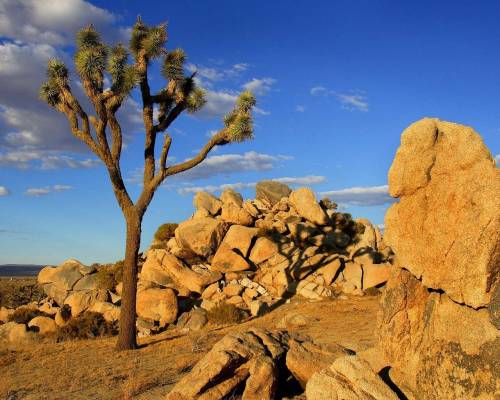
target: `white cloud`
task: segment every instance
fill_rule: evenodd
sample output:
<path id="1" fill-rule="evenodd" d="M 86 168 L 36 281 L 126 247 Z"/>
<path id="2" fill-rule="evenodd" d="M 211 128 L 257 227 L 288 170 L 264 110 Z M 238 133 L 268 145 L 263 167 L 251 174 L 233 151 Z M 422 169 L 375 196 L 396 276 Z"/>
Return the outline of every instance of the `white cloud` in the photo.
<path id="1" fill-rule="evenodd" d="M 242 85 L 243 88 L 252 92 L 256 95 L 264 95 L 268 93 L 271 89 L 272 85 L 276 83 L 275 79 L 268 77 L 260 79 L 254 78 L 250 81 Z"/>
<path id="2" fill-rule="evenodd" d="M 290 156 L 278 155 L 273 155 L 258 153 L 254 151 L 250 151 L 243 154 L 230 154 L 210 156 L 197 166 L 192 169 L 177 175 L 180 180 L 191 180 L 206 179 L 218 175 L 228 175 L 233 173 L 249 171 L 261 171 L 270 170 L 274 168 L 278 162 L 285 160 L 289 160 Z"/>
<path id="3" fill-rule="evenodd" d="M 213 155 L 208 157 L 196 167 L 167 179 L 169 185 L 174 180 L 178 182 L 188 182 L 206 179 L 221 175 L 228 176 L 235 173 L 253 171 L 267 171 L 276 168 L 280 162 L 294 159 L 293 157 L 285 155 L 272 155 L 251 151 L 241 154 L 235 154 Z M 126 180 L 128 183 L 142 184 L 143 176 L 143 168 L 137 168 L 130 174 Z"/>
<path id="4" fill-rule="evenodd" d="M 218 185 L 192 186 L 179 188 L 177 189 L 178 193 L 183 195 L 195 193 L 200 191 L 204 191 L 212 193 L 222 191 L 228 189 L 240 190 L 244 189 L 253 188 L 256 186 L 257 182 L 250 182 L 248 183 L 238 182 L 236 183 L 230 183 Z M 291 177 L 273 178 L 274 181 L 278 181 L 292 186 L 297 185 L 312 185 L 321 183 L 327 180 L 324 176 L 305 176 L 303 177 Z"/>
<path id="5" fill-rule="evenodd" d="M 27 189 L 25 193 L 27 196 L 31 196 L 36 197 L 46 195 L 50 193 L 51 191 L 50 187 L 46 187 L 44 188 L 31 188 Z"/>
<path id="6" fill-rule="evenodd" d="M 371 206 L 388 204 L 396 201 L 388 194 L 388 185 L 380 185 L 382 186 L 362 187 L 353 187 L 340 190 L 336 190 L 321 192 L 320 195 L 328 197 L 339 204 L 361 206 Z"/>
<path id="7" fill-rule="evenodd" d="M 239 77 L 243 72 L 247 70 L 249 64 L 243 63 L 239 63 L 235 64 L 228 68 L 210 67 L 189 63 L 186 67 L 187 70 L 191 72 L 196 72 L 196 78 L 201 85 L 208 88 L 212 87 L 214 83 L 226 80 L 227 79 L 234 79 Z"/>
<path id="8" fill-rule="evenodd" d="M 72 189 L 72 187 L 73 186 L 56 184 L 57 185 L 42 187 L 44 188 L 30 188 L 26 190 L 25 195 L 29 196 L 36 197 L 47 195 L 51 193 L 58 192 L 60 192 Z"/>
<path id="9" fill-rule="evenodd" d="M 498 166 L 500 166 L 500 154 L 497 154 L 494 158 L 497 165 Z"/>
<path id="10" fill-rule="evenodd" d="M 233 92 L 223 90 L 219 91 L 206 90 L 206 104 L 201 110 L 196 113 L 196 116 L 205 117 L 211 117 L 222 116 L 226 114 L 232 110 L 238 97 L 238 94 Z"/>
<path id="11" fill-rule="evenodd" d="M 0 197 L 6 196 L 10 194 L 10 191 L 4 186 L 0 186 Z"/>
<path id="12" fill-rule="evenodd" d="M 322 86 L 316 86 L 312 88 L 311 87 L 310 94 L 315 96 L 317 95 L 321 95 L 326 93 L 327 91 L 328 90 L 324 87 Z"/>
<path id="13" fill-rule="evenodd" d="M 305 112 L 305 108 L 306 110 L 305 106 L 301 105 L 297 105 L 295 111 L 302 113 Z"/>
<path id="14" fill-rule="evenodd" d="M 99 160 L 90 158 L 82 159 L 77 159 L 71 156 L 65 155 L 58 155 L 53 152 L 22 148 L 18 150 L 7 151 L 0 154 L 0 166 L 9 166 L 21 169 L 27 169 L 36 166 L 42 170 L 46 170 L 62 168 L 69 168 L 73 169 L 80 168 L 91 168 L 102 164 Z"/>
<path id="15" fill-rule="evenodd" d="M 314 96 L 326 96 L 324 97 L 332 96 L 336 98 L 341 104 L 343 108 L 352 111 L 356 110 L 365 112 L 369 110 L 369 105 L 366 96 L 360 91 L 352 91 L 348 93 L 342 93 L 330 90 L 322 86 L 317 86 L 310 89 L 310 94 Z"/>
<path id="16" fill-rule="evenodd" d="M 54 191 L 63 191 L 67 190 L 72 189 L 72 186 L 67 185 L 63 185 L 57 184 L 58 185 L 54 185 L 53 188 Z"/>
<path id="17" fill-rule="evenodd" d="M 107 32 L 110 31 L 109 27 L 117 20 L 116 16 L 104 9 L 95 6 L 83 0 L 1 0 L 0 5 L 0 36 L 32 43 L 44 43 L 52 45 L 64 45 L 73 41 L 77 30 L 86 25 L 92 23 L 99 29 L 103 29 Z"/>
<path id="18" fill-rule="evenodd" d="M 346 94 L 338 93 L 336 95 L 339 100 L 344 108 L 350 110 L 368 111 L 369 106 L 366 100 L 366 97 L 358 94 Z"/>

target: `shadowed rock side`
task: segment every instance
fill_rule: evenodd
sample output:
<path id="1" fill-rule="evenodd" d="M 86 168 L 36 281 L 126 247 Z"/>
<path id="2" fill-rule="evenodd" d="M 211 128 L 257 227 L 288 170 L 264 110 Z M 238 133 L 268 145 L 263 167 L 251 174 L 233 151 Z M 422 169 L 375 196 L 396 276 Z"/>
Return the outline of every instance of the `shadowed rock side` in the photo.
<path id="1" fill-rule="evenodd" d="M 403 134 L 401 144 L 389 174 L 389 188 L 392 195 L 400 198 L 399 202 L 391 207 L 386 216 L 386 241 L 395 249 L 400 270 L 391 278 L 383 295 L 378 334 L 381 351 L 390 367 L 390 376 L 410 398 L 421 399 L 451 398 L 458 399 L 493 399 L 500 395 L 500 342 L 498 328 L 498 293 L 500 214 L 500 173 L 482 140 L 471 128 L 435 119 L 424 119 L 410 126 Z"/>

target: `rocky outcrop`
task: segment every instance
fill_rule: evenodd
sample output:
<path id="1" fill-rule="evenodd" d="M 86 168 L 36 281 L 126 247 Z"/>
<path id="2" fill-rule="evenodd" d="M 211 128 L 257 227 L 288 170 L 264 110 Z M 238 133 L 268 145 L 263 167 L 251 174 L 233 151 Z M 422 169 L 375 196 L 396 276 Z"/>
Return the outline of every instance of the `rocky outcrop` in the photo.
<path id="1" fill-rule="evenodd" d="M 358 356 L 353 355 L 338 358 L 327 368 L 312 375 L 306 386 L 306 396 L 308 400 L 398 400 L 396 395 L 371 368 L 369 364 Z"/>
<path id="2" fill-rule="evenodd" d="M 158 321 L 160 326 L 164 326 L 175 321 L 177 317 L 178 307 L 177 297 L 174 291 L 168 288 L 148 288 L 150 289 L 139 290 L 137 294 L 137 305 L 136 303 L 137 316 L 145 320 L 153 322 Z"/>
<path id="3" fill-rule="evenodd" d="M 401 267 L 389 281 L 383 295 L 378 331 L 380 352 L 390 368 L 390 377 L 410 398 L 421 399 L 451 398 L 470 399 L 494 399 L 500 391 L 500 341 L 496 319 L 498 314 L 499 236 L 500 232 L 498 195 L 500 187 L 500 175 L 491 156 L 478 135 L 470 128 L 434 119 L 425 119 L 410 126 L 403 134 L 401 144 L 389 174 L 389 190 L 392 195 L 400 198 L 400 202 L 390 207 L 385 222 L 387 243 L 395 250 Z"/>
<path id="4" fill-rule="evenodd" d="M 222 240 L 229 226 L 224 222 L 211 218 L 205 217 L 207 218 L 203 218 L 188 220 L 180 223 L 175 232 L 175 239 L 180 247 L 191 251 L 198 256 L 207 257 L 214 254 Z"/>
<path id="5" fill-rule="evenodd" d="M 166 400 L 194 399 L 217 400 L 236 393 L 238 389 L 243 388 L 241 398 L 247 400 L 273 400 L 277 389 L 279 364 L 283 362 L 286 352 L 286 338 L 282 332 L 271 332 L 255 329 L 245 332 L 228 334 L 220 341 L 194 366 L 192 370 L 179 381 L 168 395 Z"/>
<path id="6" fill-rule="evenodd" d="M 271 207 L 273 206 L 281 200 L 281 198 L 289 196 L 291 192 L 290 188 L 286 185 L 282 183 L 276 181 L 268 180 L 257 182 L 256 189 L 256 199 L 262 201 L 266 203 Z"/>
<path id="7" fill-rule="evenodd" d="M 409 127 L 402 133 L 401 144 L 389 172 L 389 186 L 390 194 L 401 199 L 388 210 L 385 223 L 385 238 L 398 256 L 399 261 L 428 288 L 441 289 L 454 301 L 476 308 L 488 305 L 500 267 L 500 204 L 498 200 L 500 191 L 500 171 L 495 165 L 495 161 L 480 137 L 472 128 L 435 119 L 422 119 Z"/>

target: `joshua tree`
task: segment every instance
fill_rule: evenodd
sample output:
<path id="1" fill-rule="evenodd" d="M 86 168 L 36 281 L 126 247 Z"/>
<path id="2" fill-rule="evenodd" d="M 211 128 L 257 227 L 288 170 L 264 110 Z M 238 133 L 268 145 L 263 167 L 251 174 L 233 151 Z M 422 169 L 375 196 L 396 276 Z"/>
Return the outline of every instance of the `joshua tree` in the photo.
<path id="1" fill-rule="evenodd" d="M 71 90 L 68 69 L 62 61 L 53 59 L 48 62 L 47 81 L 41 86 L 40 95 L 43 100 L 67 117 L 73 135 L 86 144 L 102 161 L 108 172 L 116 199 L 124 215 L 127 231 L 123 278 L 123 290 L 117 350 L 132 349 L 136 347 L 136 309 L 137 265 L 140 242 L 142 218 L 156 190 L 166 178 L 190 169 L 202 162 L 213 147 L 247 140 L 253 136 L 252 110 L 255 105 L 255 97 L 249 92 L 241 93 L 232 111 L 224 117 L 222 127 L 193 158 L 175 165 L 166 166 L 172 139 L 166 131 L 182 112 L 194 113 L 205 104 L 204 91 L 196 85 L 193 74 L 185 77 L 183 65 L 187 56 L 182 49 L 167 50 L 165 46 L 167 39 L 166 25 L 146 26 L 139 17 L 132 30 L 129 47 L 135 62 L 128 64 L 128 51 L 120 44 L 114 47 L 106 46 L 93 26 L 86 27 L 77 34 L 77 46 L 74 60 L 77 73 L 94 110 L 94 116 L 86 113 Z M 126 98 L 137 85 L 140 90 L 142 101 L 142 110 L 145 136 L 143 186 L 142 192 L 135 202 L 129 196 L 120 169 L 120 162 L 122 146 L 122 129 L 116 117 L 116 113 Z M 162 65 L 161 72 L 166 81 L 165 87 L 157 93 L 152 93 L 148 81 L 148 69 L 153 61 L 161 58 Z M 155 145 L 158 134 L 165 134 L 158 166 L 155 160 Z M 109 88 L 104 87 L 106 74 L 111 84 Z M 154 117 L 154 106 L 158 107 L 158 117 Z"/>

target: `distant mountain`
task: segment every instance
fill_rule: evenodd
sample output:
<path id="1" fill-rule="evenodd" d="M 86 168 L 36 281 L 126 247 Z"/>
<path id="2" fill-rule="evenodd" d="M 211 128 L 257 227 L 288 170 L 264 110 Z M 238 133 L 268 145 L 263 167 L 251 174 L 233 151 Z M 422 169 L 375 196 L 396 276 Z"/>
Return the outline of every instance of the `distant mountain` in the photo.
<path id="1" fill-rule="evenodd" d="M 36 276 L 38 273 L 45 265 L 25 264 L 4 264 L 0 266 L 0 276 L 6 277 L 23 276 Z"/>

